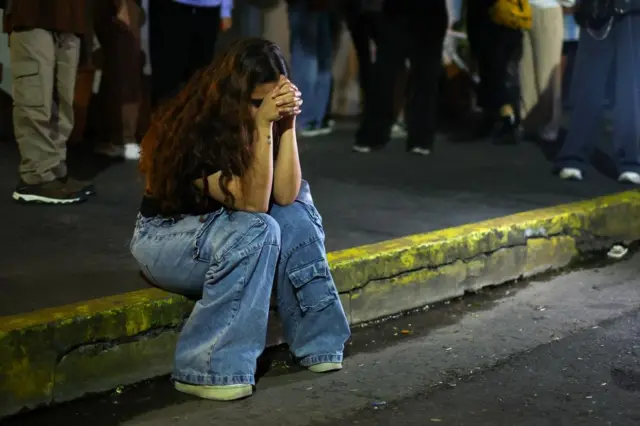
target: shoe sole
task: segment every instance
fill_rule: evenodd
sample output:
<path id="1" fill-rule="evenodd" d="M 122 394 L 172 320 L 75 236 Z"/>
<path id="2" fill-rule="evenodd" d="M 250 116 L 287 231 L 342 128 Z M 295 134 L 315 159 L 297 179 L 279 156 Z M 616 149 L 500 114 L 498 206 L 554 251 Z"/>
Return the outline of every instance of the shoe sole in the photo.
<path id="1" fill-rule="evenodd" d="M 317 364 L 309 366 L 308 368 L 311 372 L 318 373 L 325 373 L 337 371 L 341 370 L 343 367 L 342 363 L 319 363 L 321 364 Z"/>
<path id="2" fill-rule="evenodd" d="M 249 385 L 212 386 L 196 385 L 187 384 L 179 382 L 175 382 L 174 386 L 176 390 L 186 394 L 192 395 L 204 399 L 219 401 L 231 401 L 246 398 L 252 395 L 253 391 L 253 387 Z"/>
<path id="3" fill-rule="evenodd" d="M 619 177 L 618 182 L 622 184 L 633 185 L 640 185 L 640 181 L 636 181 L 632 179 L 628 178 L 620 178 Z"/>
<path id="4" fill-rule="evenodd" d="M 88 201 L 83 197 L 79 197 L 67 199 L 58 199 L 41 196 L 37 195 L 29 194 L 22 194 L 15 191 L 12 195 L 13 200 L 19 203 L 26 204 L 41 204 L 58 205 L 62 205 L 79 204 Z"/>

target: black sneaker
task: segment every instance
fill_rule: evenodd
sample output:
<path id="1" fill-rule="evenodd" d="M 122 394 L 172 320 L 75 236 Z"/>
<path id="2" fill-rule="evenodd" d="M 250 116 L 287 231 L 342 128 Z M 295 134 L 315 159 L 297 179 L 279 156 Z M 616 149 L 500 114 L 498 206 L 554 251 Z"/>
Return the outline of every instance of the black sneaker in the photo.
<path id="1" fill-rule="evenodd" d="M 521 131 L 516 119 L 512 114 L 511 116 L 502 117 L 496 124 L 492 137 L 495 144 L 502 145 L 514 145 L 519 143 L 521 139 Z"/>
<path id="2" fill-rule="evenodd" d="M 91 196 L 96 194 L 95 186 L 93 182 L 89 181 L 75 179 L 70 177 L 66 177 L 59 180 L 66 184 L 72 192 L 76 192 L 81 193 L 87 196 Z"/>
<path id="3" fill-rule="evenodd" d="M 86 201 L 86 195 L 74 188 L 68 183 L 58 180 L 54 180 L 46 183 L 31 185 L 21 182 L 16 188 L 12 196 L 14 200 L 21 203 L 34 204 L 50 204 L 54 205 L 73 204 L 77 204 Z"/>

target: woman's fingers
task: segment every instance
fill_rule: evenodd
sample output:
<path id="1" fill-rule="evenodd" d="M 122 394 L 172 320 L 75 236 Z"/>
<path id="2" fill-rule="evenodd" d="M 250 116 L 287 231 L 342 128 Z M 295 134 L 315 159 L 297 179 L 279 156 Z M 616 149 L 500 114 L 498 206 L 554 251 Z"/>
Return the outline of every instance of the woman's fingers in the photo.
<path id="1" fill-rule="evenodd" d="M 279 96 L 275 99 L 276 101 L 276 106 L 289 105 L 287 104 L 295 103 L 299 101 L 301 101 L 300 92 L 296 92 L 298 93 L 291 93 Z"/>

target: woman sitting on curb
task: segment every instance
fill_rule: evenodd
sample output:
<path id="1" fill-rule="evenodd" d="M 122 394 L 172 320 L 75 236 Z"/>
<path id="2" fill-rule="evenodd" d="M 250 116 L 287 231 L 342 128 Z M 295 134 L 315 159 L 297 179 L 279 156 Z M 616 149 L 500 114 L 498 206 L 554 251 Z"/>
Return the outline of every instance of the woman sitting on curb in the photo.
<path id="1" fill-rule="evenodd" d="M 214 400 L 233 400 L 251 395 L 255 384 L 256 359 L 264 350 L 272 289 L 275 284 L 279 314 L 287 343 L 298 362 L 315 373 L 342 369 L 344 344 L 351 334 L 327 261 L 321 218 L 313 203 L 308 184 L 302 180 L 295 130 L 295 118 L 300 112 L 301 94 L 288 78 L 288 68 L 278 47 L 260 38 L 238 41 L 218 60 L 195 75 L 179 95 L 159 110 L 142 144 L 140 167 L 147 183 L 130 249 L 146 277 L 153 283 L 166 290 L 199 298 L 178 339 L 173 377 L 179 391 Z"/>

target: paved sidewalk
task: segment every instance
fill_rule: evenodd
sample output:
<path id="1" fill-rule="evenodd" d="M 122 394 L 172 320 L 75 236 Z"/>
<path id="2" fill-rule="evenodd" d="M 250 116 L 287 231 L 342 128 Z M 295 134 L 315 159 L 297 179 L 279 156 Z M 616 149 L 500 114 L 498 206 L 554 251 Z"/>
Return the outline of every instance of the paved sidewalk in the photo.
<path id="1" fill-rule="evenodd" d="M 514 147 L 497 147 L 485 142 L 457 144 L 441 141 L 433 155 L 425 158 L 406 155 L 399 140 L 380 153 L 357 155 L 351 153 L 352 132 L 349 128 L 336 131 L 332 136 L 301 141 L 304 176 L 310 182 L 316 203 L 323 216 L 327 234 L 327 248 L 331 251 L 478 221 L 532 209 L 589 198 L 628 189 L 597 173 L 589 173 L 587 182 L 576 184 L 561 181 L 551 175 L 551 166 L 540 149 L 530 143 Z M 0 210 L 4 224 L 1 234 L 3 243 L 0 249 L 0 316 L 14 314 L 134 290 L 145 287 L 128 252 L 128 245 L 141 192 L 141 182 L 134 163 L 116 164 L 99 174 L 96 180 L 99 194 L 85 205 L 61 207 L 15 205 L 10 198 L 16 179 L 17 151 L 12 144 L 0 144 Z"/>

